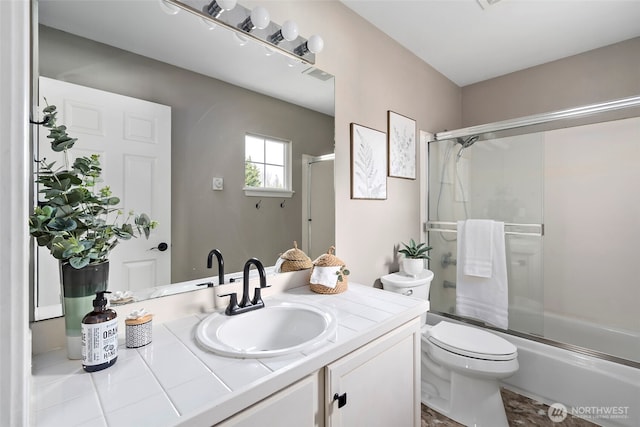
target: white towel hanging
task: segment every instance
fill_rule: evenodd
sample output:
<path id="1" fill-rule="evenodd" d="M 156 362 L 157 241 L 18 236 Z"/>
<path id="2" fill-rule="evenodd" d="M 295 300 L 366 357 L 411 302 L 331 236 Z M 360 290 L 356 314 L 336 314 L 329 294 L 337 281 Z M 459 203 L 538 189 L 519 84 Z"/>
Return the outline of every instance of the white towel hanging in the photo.
<path id="1" fill-rule="evenodd" d="M 491 277 L 484 277 L 465 274 L 464 263 L 466 237 L 465 239 L 466 224 L 461 220 L 458 224 L 458 250 L 456 298 L 456 311 L 458 315 L 482 320 L 490 324 L 508 330 L 508 288 L 504 228 L 504 222 L 491 221 L 491 241 L 492 245 L 491 268 Z"/>
<path id="2" fill-rule="evenodd" d="M 458 262 L 462 264 L 464 275 L 488 278 L 492 277 L 494 244 L 493 233 L 494 221 L 490 220 L 469 220 L 458 223 L 458 243 L 462 250 L 462 256 L 458 258 Z"/>

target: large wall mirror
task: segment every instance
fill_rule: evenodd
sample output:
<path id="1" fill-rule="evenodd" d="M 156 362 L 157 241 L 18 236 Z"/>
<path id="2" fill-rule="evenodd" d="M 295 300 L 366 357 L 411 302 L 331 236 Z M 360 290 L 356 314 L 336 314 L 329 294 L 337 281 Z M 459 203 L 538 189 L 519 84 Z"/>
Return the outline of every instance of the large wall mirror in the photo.
<path id="1" fill-rule="evenodd" d="M 198 17 L 183 11 L 175 14 L 159 0 L 112 1 L 40 0 L 35 3 L 39 25 L 35 28 L 34 79 L 51 80 L 170 107 L 170 170 L 154 171 L 172 177 L 163 195 L 171 194 L 169 204 L 170 220 L 160 224 L 148 241 L 143 240 L 146 250 L 160 262 L 171 266 L 169 279 L 129 274 L 126 289 L 111 277 L 109 286 L 111 290 L 132 290 L 138 299 L 164 295 L 167 287 L 178 289 L 186 282 L 191 284 L 218 275 L 216 269 L 207 269 L 207 254 L 216 247 L 224 256 L 225 273 L 240 272 L 247 258 L 258 257 L 266 266 L 274 264 L 280 254 L 293 246 L 294 241 L 314 259 L 334 243 L 333 153 L 334 149 L 334 81 L 332 76 L 308 64 L 292 61 L 252 41 L 244 44 L 229 30 L 211 27 Z M 245 175 L 245 135 L 267 136 L 291 142 L 292 196 L 248 195 L 243 191 Z M 60 291 L 57 265 L 47 251 L 36 251 L 35 320 L 60 316 Z M 68 106 L 57 105 L 61 115 L 59 122 L 67 125 L 71 135 L 79 139 L 74 149 L 83 150 L 83 141 L 90 138 L 82 128 L 73 124 L 79 114 L 73 117 Z M 112 262 L 126 256 L 125 241 L 111 255 Z M 94 96 L 89 99 L 74 99 L 75 105 L 92 106 L 98 102 Z M 34 82 L 41 103 L 47 89 Z M 167 243 L 169 249 L 159 252 L 160 243 Z M 63 88 L 60 92 L 66 96 L 74 92 Z M 222 188 L 214 188 L 220 181 L 213 178 L 222 178 Z M 103 166 L 108 172 L 110 160 Z"/>

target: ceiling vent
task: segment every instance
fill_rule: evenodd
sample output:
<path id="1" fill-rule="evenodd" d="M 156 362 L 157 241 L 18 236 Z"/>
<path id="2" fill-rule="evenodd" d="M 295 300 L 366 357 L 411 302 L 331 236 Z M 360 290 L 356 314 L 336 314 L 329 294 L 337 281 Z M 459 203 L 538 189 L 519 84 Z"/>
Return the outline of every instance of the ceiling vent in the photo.
<path id="1" fill-rule="evenodd" d="M 322 81 L 326 81 L 332 79 L 333 75 L 314 67 L 310 67 L 305 70 L 302 73 L 318 79 Z M 492 0 L 495 1 L 497 0 Z"/>

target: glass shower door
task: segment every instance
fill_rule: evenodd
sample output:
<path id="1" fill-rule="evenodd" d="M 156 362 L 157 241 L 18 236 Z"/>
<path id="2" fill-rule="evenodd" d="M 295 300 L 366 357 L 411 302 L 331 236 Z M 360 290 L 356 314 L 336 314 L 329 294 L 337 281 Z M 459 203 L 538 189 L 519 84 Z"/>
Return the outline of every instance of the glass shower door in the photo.
<path id="1" fill-rule="evenodd" d="M 458 220 L 477 219 L 491 219 L 505 223 L 505 236 L 507 271 L 509 286 L 509 329 L 539 335 L 543 334 L 542 238 L 536 234 L 543 222 L 543 134 L 531 134 L 495 139 L 486 139 L 482 137 L 476 140 L 463 139 L 429 142 L 428 242 L 433 248 L 429 265 L 435 276 L 431 288 L 431 311 L 455 314 L 456 287 L 457 243 L 456 225 Z"/>

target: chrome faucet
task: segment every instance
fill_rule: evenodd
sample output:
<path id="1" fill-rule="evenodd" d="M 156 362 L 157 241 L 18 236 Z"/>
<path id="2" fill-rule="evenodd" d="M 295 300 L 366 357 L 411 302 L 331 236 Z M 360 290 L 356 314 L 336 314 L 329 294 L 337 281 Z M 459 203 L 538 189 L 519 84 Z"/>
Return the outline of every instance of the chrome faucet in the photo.
<path id="1" fill-rule="evenodd" d="M 212 259 L 215 254 L 217 259 L 218 269 L 218 285 L 224 284 L 224 262 L 223 257 L 221 253 L 218 249 L 212 249 L 208 255 L 207 264 L 207 268 L 212 269 Z"/>
<path id="2" fill-rule="evenodd" d="M 232 293 L 219 296 L 229 296 L 230 300 L 225 312 L 228 315 L 233 315 L 259 309 L 265 306 L 261 296 L 261 289 L 268 287 L 266 283 L 266 274 L 262 263 L 256 258 L 251 258 L 245 263 L 243 273 L 243 295 L 239 304 L 237 301 L 237 293 Z M 258 271 L 260 282 L 260 286 L 254 289 L 254 295 L 252 300 L 249 299 L 249 272 L 252 264 L 254 265 Z"/>

